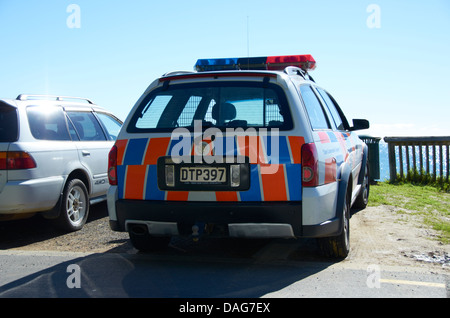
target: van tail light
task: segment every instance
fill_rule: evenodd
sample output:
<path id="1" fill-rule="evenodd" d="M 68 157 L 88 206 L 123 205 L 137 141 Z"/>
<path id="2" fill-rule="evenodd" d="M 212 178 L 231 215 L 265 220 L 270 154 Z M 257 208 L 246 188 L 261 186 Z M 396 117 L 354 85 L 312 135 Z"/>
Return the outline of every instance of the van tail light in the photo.
<path id="1" fill-rule="evenodd" d="M 10 151 L 6 152 L 0 152 L 0 170 L 13 170 L 30 169 L 38 167 L 37 166 L 35 161 L 29 153 L 21 151 Z"/>
<path id="2" fill-rule="evenodd" d="M 316 147 L 314 143 L 308 143 L 303 145 L 301 150 L 302 156 L 302 185 L 305 187 L 311 187 L 319 185 L 318 164 L 318 156 Z"/>
<path id="3" fill-rule="evenodd" d="M 108 160 L 108 176 L 109 184 L 112 185 L 117 185 L 117 147 L 114 145 L 110 151 L 109 153 Z"/>

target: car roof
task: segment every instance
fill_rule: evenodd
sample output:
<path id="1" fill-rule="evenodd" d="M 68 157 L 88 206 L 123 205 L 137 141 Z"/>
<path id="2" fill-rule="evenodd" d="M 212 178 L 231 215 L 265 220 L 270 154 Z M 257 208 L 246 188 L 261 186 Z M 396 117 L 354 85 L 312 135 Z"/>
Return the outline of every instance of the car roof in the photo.
<path id="1" fill-rule="evenodd" d="M 85 98 L 66 96 L 44 95 L 33 95 L 21 94 L 15 99 L 0 99 L 0 101 L 8 104 L 16 108 L 20 108 L 33 105 L 34 106 L 62 106 L 66 108 L 81 110 L 85 110 L 87 111 L 92 110 L 106 112 L 111 113 L 103 108 L 97 105 L 90 100 Z"/>
<path id="2" fill-rule="evenodd" d="M 270 77 L 275 78 L 281 77 L 293 79 L 307 83 L 314 82 L 313 78 L 307 73 L 296 67 L 287 67 L 283 70 L 231 70 L 209 71 L 204 71 L 200 72 L 194 71 L 174 71 L 168 72 L 161 76 L 158 80 L 160 83 L 186 79 L 193 79 L 191 80 L 202 79 L 206 81 L 212 78 L 228 78 L 245 77 L 249 78 L 253 77 L 258 78 Z"/>

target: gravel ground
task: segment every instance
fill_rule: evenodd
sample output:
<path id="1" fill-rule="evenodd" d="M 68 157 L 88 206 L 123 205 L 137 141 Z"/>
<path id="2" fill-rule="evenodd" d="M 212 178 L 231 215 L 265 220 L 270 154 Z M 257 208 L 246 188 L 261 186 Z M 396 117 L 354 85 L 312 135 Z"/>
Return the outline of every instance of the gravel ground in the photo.
<path id="1" fill-rule="evenodd" d="M 437 234 L 432 230 L 422 225 L 420 219 L 412 213 L 396 213 L 395 208 L 388 206 L 370 207 L 360 211 L 352 211 L 351 224 L 351 251 L 345 262 L 357 264 L 372 264 L 396 266 L 410 266 L 432 272 L 441 272 L 450 273 L 450 246 L 439 243 L 436 238 Z M 138 253 L 130 244 L 127 233 L 114 232 L 110 230 L 106 204 L 102 203 L 92 207 L 88 221 L 82 230 L 72 233 L 58 232 L 49 221 L 38 216 L 28 219 L 4 222 L 0 222 L 0 250 L 29 250 L 94 253 Z M 239 257 L 257 259 L 269 256 L 278 259 L 296 261 L 323 261 L 313 239 L 294 240 L 271 240 L 203 239 L 198 244 L 183 238 L 173 238 L 167 253 L 187 253 L 206 256 Z"/>
<path id="2" fill-rule="evenodd" d="M 132 248 L 128 240 L 128 233 L 113 232 L 109 226 L 106 204 L 101 203 L 91 207 L 90 214 L 87 222 L 83 229 L 77 232 L 67 233 L 57 230 L 49 220 L 45 220 L 39 214 L 29 219 L 0 222 L 0 250 L 12 249 L 27 250 L 45 250 L 54 251 L 99 253 L 106 252 L 125 252 Z"/>

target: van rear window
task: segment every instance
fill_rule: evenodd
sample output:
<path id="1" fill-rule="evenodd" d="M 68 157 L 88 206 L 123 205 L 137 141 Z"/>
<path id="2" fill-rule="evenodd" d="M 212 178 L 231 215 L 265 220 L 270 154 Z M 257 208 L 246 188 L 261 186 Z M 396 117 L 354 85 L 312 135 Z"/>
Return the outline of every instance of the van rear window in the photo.
<path id="1" fill-rule="evenodd" d="M 127 128 L 127 132 L 164 131 L 170 131 L 181 126 L 192 130 L 195 121 L 200 121 L 203 128 L 214 127 L 224 130 L 229 127 L 277 128 L 281 130 L 287 130 L 292 129 L 292 121 L 285 96 L 281 88 L 275 85 L 271 84 L 265 86 L 261 83 L 246 83 L 242 82 L 236 83 L 229 82 L 207 83 L 171 85 L 167 88 L 158 89 L 150 93 L 143 101 Z"/>
<path id="2" fill-rule="evenodd" d="M 17 141 L 18 137 L 18 127 L 17 112 L 15 108 L 10 106 L 6 105 L 0 103 L 0 142 L 13 142 Z"/>

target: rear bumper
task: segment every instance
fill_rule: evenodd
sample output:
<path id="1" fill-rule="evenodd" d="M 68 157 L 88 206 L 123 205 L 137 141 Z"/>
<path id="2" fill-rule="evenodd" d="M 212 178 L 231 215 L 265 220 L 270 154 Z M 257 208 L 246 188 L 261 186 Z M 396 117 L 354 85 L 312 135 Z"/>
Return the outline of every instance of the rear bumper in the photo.
<path id="1" fill-rule="evenodd" d="M 220 235 L 234 237 L 261 238 L 267 238 L 320 237 L 337 235 L 339 219 L 328 220 L 318 225 L 302 225 L 302 202 L 296 202 L 180 202 L 158 201 L 128 200 L 116 200 L 114 205 L 108 204 L 111 229 L 117 231 L 128 231 L 135 225 L 146 226 L 150 234 L 157 236 L 183 235 L 191 233 L 193 224 L 210 224 L 221 225 L 223 230 Z"/>
<path id="2" fill-rule="evenodd" d="M 47 178 L 19 181 L 11 181 L 5 184 L 5 185 L 0 193 L 0 214 L 13 214 L 39 212 L 52 209 L 58 201 L 64 181 L 62 177 L 54 177 L 50 178 Z"/>

